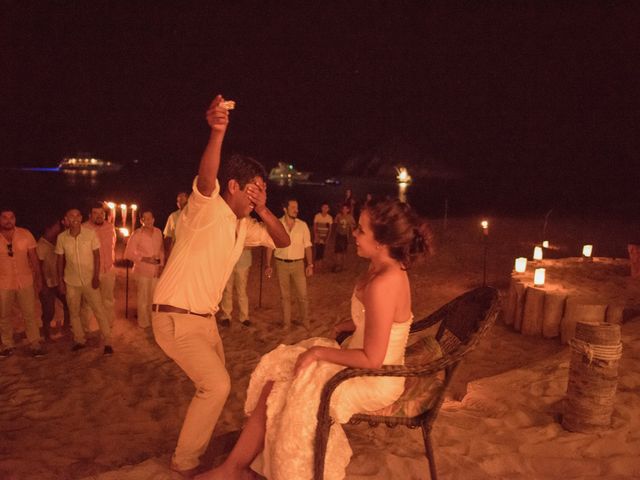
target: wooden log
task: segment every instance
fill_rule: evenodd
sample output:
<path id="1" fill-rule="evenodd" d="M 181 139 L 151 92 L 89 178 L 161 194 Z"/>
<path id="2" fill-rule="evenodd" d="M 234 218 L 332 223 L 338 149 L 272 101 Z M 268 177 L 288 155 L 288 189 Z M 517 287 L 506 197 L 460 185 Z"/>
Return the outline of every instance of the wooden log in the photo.
<path id="1" fill-rule="evenodd" d="M 635 278 L 640 277 L 640 244 L 628 244 L 628 249 L 630 265 L 630 275 Z"/>
<path id="2" fill-rule="evenodd" d="M 522 320 L 525 301 L 525 297 L 526 289 L 524 283 L 518 282 L 515 284 L 516 298 L 516 306 L 514 314 L 514 319 L 513 326 L 516 331 L 520 331 L 521 329 Z"/>
<path id="3" fill-rule="evenodd" d="M 542 333 L 543 315 L 543 311 L 545 299 L 545 291 L 539 288 L 529 287 L 526 290 L 521 329 L 522 334 L 529 335 L 540 336 Z"/>
<path id="4" fill-rule="evenodd" d="M 512 274 L 510 281 L 508 296 L 506 304 L 505 317 L 505 325 L 513 325 L 516 316 L 518 301 L 517 284 L 522 285 L 522 281 L 519 277 Z"/>
<path id="5" fill-rule="evenodd" d="M 619 325 L 623 323 L 623 314 L 625 306 L 620 304 L 611 304 L 607 307 L 606 314 L 606 323 Z"/>
<path id="6" fill-rule="evenodd" d="M 576 297 L 568 297 L 566 303 L 565 312 L 560 324 L 561 343 L 566 344 L 575 336 L 576 325 L 578 321 L 589 323 L 604 323 L 605 319 L 606 305 L 598 304 L 587 304 L 587 299 Z"/>
<path id="7" fill-rule="evenodd" d="M 565 294 L 548 292 L 545 297 L 543 313 L 542 335 L 546 338 L 553 338 L 560 335 L 560 325 L 564 311 L 567 296 Z"/>
<path id="8" fill-rule="evenodd" d="M 621 355 L 622 347 L 620 343 L 620 326 L 611 324 L 603 323 L 592 324 L 579 321 L 576 326 L 576 337 L 571 343 L 572 352 L 566 398 L 564 399 L 562 425 L 568 431 L 585 433 L 598 432 L 610 428 L 618 380 L 618 366 Z"/>

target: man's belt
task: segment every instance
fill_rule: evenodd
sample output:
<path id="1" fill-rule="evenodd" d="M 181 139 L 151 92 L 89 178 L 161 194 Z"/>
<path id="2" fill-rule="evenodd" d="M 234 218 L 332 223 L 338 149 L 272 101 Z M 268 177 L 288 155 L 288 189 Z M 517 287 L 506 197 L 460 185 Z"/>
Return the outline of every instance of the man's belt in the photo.
<path id="1" fill-rule="evenodd" d="M 303 258 L 297 259 L 283 259 L 276 257 L 275 258 L 275 259 L 282 262 L 289 263 L 301 261 L 303 260 Z"/>
<path id="2" fill-rule="evenodd" d="M 152 304 L 152 311 L 157 312 L 175 313 L 182 314 L 187 314 L 200 316 L 206 318 L 211 318 L 213 314 L 209 313 L 199 313 L 195 312 L 185 309 L 169 305 L 159 304 Z"/>

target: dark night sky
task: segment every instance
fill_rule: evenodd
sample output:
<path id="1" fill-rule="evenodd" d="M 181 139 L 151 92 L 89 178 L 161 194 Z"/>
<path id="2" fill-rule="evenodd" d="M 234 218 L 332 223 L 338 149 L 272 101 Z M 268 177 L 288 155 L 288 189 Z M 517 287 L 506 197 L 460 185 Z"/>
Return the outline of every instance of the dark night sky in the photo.
<path id="1" fill-rule="evenodd" d="M 334 171 L 350 156 L 368 154 L 391 143 L 406 143 L 444 166 L 452 166 L 499 186 L 525 177 L 528 185 L 545 184 L 587 191 L 603 184 L 632 196 L 640 183 L 639 124 L 640 7 L 635 2 L 347 2 L 297 2 L 286 8 L 282 2 L 79 1 L 59 2 L 1 1 L 3 89 L 0 123 L 3 163 L 53 164 L 65 155 L 81 150 L 120 162 L 134 159 L 168 168 L 177 162 L 194 165 L 207 138 L 203 112 L 217 91 L 237 101 L 226 148 L 252 154 L 269 164 L 283 158 L 306 169 Z"/>

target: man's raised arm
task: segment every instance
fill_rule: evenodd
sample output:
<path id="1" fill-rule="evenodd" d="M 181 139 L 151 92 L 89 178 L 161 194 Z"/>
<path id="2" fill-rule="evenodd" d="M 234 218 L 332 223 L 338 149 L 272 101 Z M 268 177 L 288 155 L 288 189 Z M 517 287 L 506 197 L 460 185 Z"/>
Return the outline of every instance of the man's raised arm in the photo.
<path id="1" fill-rule="evenodd" d="M 222 95 L 217 95 L 210 105 L 206 113 L 206 118 L 211 130 L 209 141 L 202 156 L 199 167 L 197 185 L 199 192 L 205 196 L 209 196 L 213 193 L 220 164 L 221 150 L 223 140 L 228 124 L 228 110 L 219 104 L 224 101 Z"/>

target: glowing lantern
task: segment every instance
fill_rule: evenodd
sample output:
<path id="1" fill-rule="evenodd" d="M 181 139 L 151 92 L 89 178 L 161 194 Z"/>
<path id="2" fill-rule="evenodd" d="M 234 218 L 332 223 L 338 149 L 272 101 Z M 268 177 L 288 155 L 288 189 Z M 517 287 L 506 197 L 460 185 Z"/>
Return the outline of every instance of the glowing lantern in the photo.
<path id="1" fill-rule="evenodd" d="M 539 287 L 540 287 L 544 286 L 545 280 L 545 268 L 536 268 L 534 274 L 534 286 Z"/>
<path id="2" fill-rule="evenodd" d="M 128 238 L 130 234 L 129 229 L 125 227 L 120 227 L 119 230 L 123 237 Z"/>
<path id="3" fill-rule="evenodd" d="M 593 249 L 593 245 L 584 245 L 582 251 L 582 255 L 587 258 L 592 256 Z"/>
<path id="4" fill-rule="evenodd" d="M 519 257 L 515 259 L 515 271 L 518 273 L 523 273 L 526 271 L 527 259 L 524 257 Z"/>
<path id="5" fill-rule="evenodd" d="M 540 246 L 536 246 L 534 247 L 533 260 L 542 260 L 543 258 L 543 251 L 541 247 Z"/>
<path id="6" fill-rule="evenodd" d="M 542 242 L 542 247 L 545 248 L 549 248 L 549 241 L 546 240 Z"/>
<path id="7" fill-rule="evenodd" d="M 483 230 L 483 234 L 486 235 L 488 235 L 488 231 L 489 223 L 487 220 L 483 220 L 481 223 L 481 226 Z"/>

